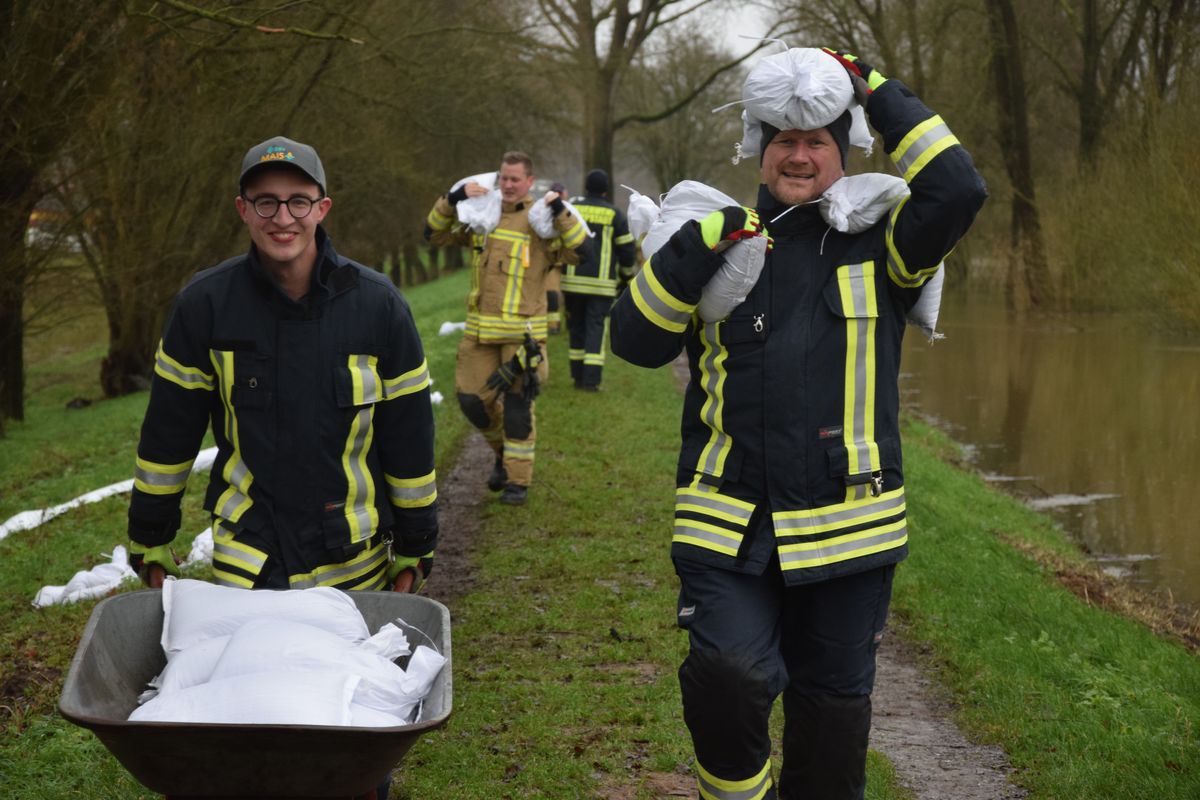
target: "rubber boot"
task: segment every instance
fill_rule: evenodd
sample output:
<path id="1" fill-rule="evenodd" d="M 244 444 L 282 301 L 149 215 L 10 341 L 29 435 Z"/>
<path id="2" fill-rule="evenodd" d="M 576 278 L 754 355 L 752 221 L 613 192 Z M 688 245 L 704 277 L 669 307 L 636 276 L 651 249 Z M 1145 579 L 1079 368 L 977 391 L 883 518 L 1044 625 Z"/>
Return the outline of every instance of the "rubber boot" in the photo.
<path id="1" fill-rule="evenodd" d="M 507 474 L 504 466 L 502 457 L 497 456 L 487 482 L 488 489 L 495 492 L 505 489 L 507 482 Z"/>

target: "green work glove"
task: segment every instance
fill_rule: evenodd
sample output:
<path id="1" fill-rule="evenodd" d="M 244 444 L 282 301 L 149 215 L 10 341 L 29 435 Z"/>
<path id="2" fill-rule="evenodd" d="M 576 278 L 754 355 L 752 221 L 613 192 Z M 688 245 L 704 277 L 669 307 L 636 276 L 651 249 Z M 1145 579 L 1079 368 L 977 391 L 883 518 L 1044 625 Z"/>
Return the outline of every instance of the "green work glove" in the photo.
<path id="1" fill-rule="evenodd" d="M 176 577 L 180 577 L 181 573 L 175 557 L 168 545 L 161 545 L 150 547 L 129 540 L 130 566 L 137 573 L 144 584 L 151 586 L 151 566 L 157 565 L 167 573 Z"/>
<path id="2" fill-rule="evenodd" d="M 706 245 L 717 253 L 721 252 L 739 240 L 767 234 L 756 211 L 752 209 L 739 206 L 728 206 L 709 214 L 700 221 L 701 234 Z"/>
<path id="3" fill-rule="evenodd" d="M 434 554 L 432 550 L 424 556 L 412 557 L 396 556 L 390 564 L 387 572 L 388 584 L 392 591 L 411 593 L 416 593 L 432 571 Z"/>
<path id="4" fill-rule="evenodd" d="M 853 85 L 856 100 L 865 107 L 871 93 L 887 80 L 879 71 L 857 57 L 847 52 L 827 47 L 820 48 L 832 57 L 839 61 L 849 74 Z"/>

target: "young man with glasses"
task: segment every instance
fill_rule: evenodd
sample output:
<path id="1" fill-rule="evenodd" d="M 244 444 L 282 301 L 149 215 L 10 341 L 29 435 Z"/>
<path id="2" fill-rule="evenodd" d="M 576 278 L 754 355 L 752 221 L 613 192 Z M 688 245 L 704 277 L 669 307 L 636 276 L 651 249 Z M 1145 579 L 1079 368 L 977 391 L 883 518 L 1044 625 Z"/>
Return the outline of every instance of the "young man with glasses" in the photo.
<path id="1" fill-rule="evenodd" d="M 180 525 L 180 504 L 190 470 L 210 421 L 218 451 L 203 504 L 213 518 L 215 579 L 219 584 L 249 588 L 416 589 L 430 569 L 437 532 L 434 432 L 427 365 L 408 305 L 385 276 L 338 254 L 321 224 L 332 207 L 321 162 L 314 148 L 280 136 L 251 147 L 243 160 L 235 204 L 252 240 L 249 251 L 197 275 L 178 295 L 158 349 L 149 403 L 142 428 L 129 515 L 132 563 L 151 587 L 178 571 L 170 547 Z"/>

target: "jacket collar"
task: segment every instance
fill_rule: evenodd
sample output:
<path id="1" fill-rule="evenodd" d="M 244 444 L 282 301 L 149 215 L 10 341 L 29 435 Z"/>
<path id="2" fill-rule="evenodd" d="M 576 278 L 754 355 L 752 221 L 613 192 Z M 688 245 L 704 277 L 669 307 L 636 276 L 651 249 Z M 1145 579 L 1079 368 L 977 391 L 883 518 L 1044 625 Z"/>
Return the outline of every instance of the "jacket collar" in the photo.
<path id="1" fill-rule="evenodd" d="M 315 238 L 318 254 L 310 279 L 310 287 L 307 302 L 319 302 L 350 287 L 353 283 L 344 272 L 354 273 L 349 264 L 343 264 L 323 226 L 317 225 Z M 284 297 L 260 259 L 257 249 L 252 242 L 247 257 L 253 277 L 265 288 L 273 290 Z"/>
<path id="2" fill-rule="evenodd" d="M 527 194 L 521 199 L 511 203 L 502 201 L 502 209 L 503 213 L 511 213 L 515 211 L 521 211 L 530 207 L 534 203 L 532 195 Z"/>
<path id="3" fill-rule="evenodd" d="M 783 204 L 772 195 L 765 184 L 760 184 L 756 209 L 762 222 L 772 237 L 785 236 L 802 236 L 814 233 L 821 235 L 831 226 L 822 218 L 818 202 L 812 202 L 793 207 Z"/>

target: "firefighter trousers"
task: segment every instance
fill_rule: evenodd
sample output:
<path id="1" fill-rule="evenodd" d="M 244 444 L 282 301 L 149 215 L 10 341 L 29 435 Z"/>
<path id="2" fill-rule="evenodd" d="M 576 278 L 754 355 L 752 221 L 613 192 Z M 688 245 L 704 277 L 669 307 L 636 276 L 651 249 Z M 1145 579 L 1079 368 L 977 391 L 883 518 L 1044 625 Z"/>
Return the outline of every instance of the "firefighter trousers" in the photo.
<path id="1" fill-rule="evenodd" d="M 458 402 L 465 416 L 481 433 L 498 458 L 502 458 L 509 483 L 528 487 L 532 481 L 536 435 L 534 402 L 525 400 L 522 393 L 525 378 L 520 375 L 506 393 L 486 387 L 486 382 L 500 366 L 514 356 L 521 345 L 517 343 L 484 344 L 471 337 L 463 336 L 458 348 L 455 382 Z M 544 383 L 548 376 L 548 354 L 542 341 L 543 359 L 537 369 L 538 378 Z"/>
<path id="2" fill-rule="evenodd" d="M 611 297 L 564 292 L 569 338 L 569 352 L 571 376 L 577 386 L 600 386 L 608 341 L 609 327 L 609 314 L 613 301 Z"/>
<path id="3" fill-rule="evenodd" d="M 677 623 L 689 633 L 689 654 L 679 669 L 684 718 L 692 737 L 701 799 L 718 800 L 747 797 L 837 800 L 862 800 L 865 789 L 865 767 L 877 649 L 886 619 L 895 566 L 889 565 L 833 580 L 786 588 L 776 558 L 762 575 L 743 574 L 676 558 L 675 567 L 681 581 Z M 778 794 L 772 777 L 768 720 L 774 701 L 782 691 L 785 717 Z"/>

